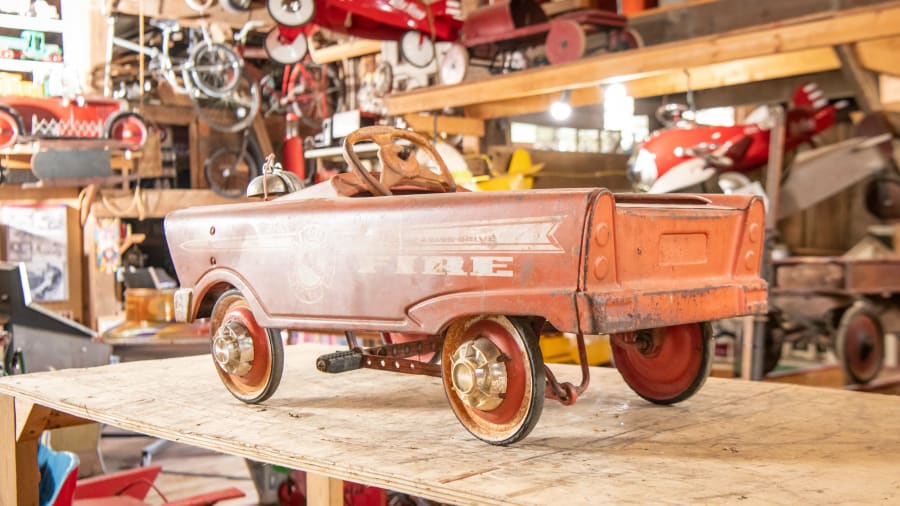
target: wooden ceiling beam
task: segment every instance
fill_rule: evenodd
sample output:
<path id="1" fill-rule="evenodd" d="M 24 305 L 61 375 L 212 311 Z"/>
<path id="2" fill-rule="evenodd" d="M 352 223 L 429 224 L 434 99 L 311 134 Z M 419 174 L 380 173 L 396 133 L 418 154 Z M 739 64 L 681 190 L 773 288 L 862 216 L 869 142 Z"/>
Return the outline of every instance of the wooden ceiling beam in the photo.
<path id="1" fill-rule="evenodd" d="M 608 83 L 618 76 L 679 70 L 769 55 L 787 53 L 900 35 L 900 2 L 895 1 L 872 6 L 835 12 L 810 19 L 806 18 L 793 23 L 787 22 L 632 50 L 589 57 L 570 63 L 542 67 L 452 86 L 439 86 L 388 96 L 385 101 L 387 113 L 393 115 L 432 110 L 438 107 L 456 107 L 496 101 L 500 98 L 517 99 Z"/>
<path id="2" fill-rule="evenodd" d="M 840 68 L 840 63 L 833 49 L 826 47 L 788 53 L 757 57 L 717 64 L 691 68 L 689 74 L 681 70 L 668 72 L 654 76 L 622 81 L 630 96 L 638 99 L 686 92 L 689 88 L 693 90 L 702 90 L 827 71 Z M 472 105 L 465 108 L 466 116 L 487 119 L 546 111 L 551 103 L 559 97 L 559 91 L 537 96 Z M 570 102 L 575 107 L 600 103 L 603 99 L 599 85 L 573 90 Z"/>
<path id="3" fill-rule="evenodd" d="M 224 10 L 217 2 L 203 12 L 197 11 L 191 8 L 182 0 L 119 0 L 113 3 L 113 10 L 119 13 L 137 16 L 142 12 L 146 17 L 155 18 L 177 19 L 185 25 L 189 25 L 204 18 L 210 22 L 224 23 L 236 29 L 240 28 L 248 21 L 256 19 L 265 23 L 258 31 L 267 31 L 276 26 L 265 6 L 252 8 L 248 13 L 232 13 Z M 143 2 L 143 11 L 140 9 Z"/>
<path id="4" fill-rule="evenodd" d="M 888 38 L 861 42 L 856 44 L 856 53 L 860 63 L 865 68 L 872 71 L 896 76 L 900 76 L 900 44 L 900 37 L 892 37 Z"/>

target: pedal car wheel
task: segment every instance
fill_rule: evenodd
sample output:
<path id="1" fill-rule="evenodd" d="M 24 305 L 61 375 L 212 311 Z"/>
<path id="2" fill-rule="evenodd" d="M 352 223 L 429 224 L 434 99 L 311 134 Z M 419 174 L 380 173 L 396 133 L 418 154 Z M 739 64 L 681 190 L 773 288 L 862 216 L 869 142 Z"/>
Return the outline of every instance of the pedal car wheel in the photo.
<path id="1" fill-rule="evenodd" d="M 211 344 L 213 359 L 220 378 L 232 395 L 244 402 L 254 404 L 268 399 L 275 391 L 280 383 L 283 367 L 283 344 L 278 330 L 266 329 L 258 324 L 249 307 L 247 301 L 238 290 L 229 290 L 220 296 L 213 309 L 210 319 Z"/>
<path id="2" fill-rule="evenodd" d="M 477 316 L 454 324 L 446 331 L 441 357 L 443 382 L 450 405 L 462 425 L 476 437 L 491 444 L 504 445 L 513 443 L 525 437 L 537 423 L 543 408 L 545 382 L 544 365 L 536 334 L 525 319 L 502 316 Z"/>
<path id="3" fill-rule="evenodd" d="M 879 319 L 866 304 L 857 303 L 850 307 L 842 316 L 835 337 L 835 351 L 848 378 L 857 383 L 866 383 L 874 379 L 880 371 L 884 358 L 884 335 L 883 328 Z"/>
<path id="4" fill-rule="evenodd" d="M 612 347 L 614 363 L 627 384 L 641 397 L 656 404 L 673 404 L 691 397 L 705 382 L 710 372 L 714 351 L 711 326 L 708 322 L 672 326 L 612 335 Z"/>
<path id="5" fill-rule="evenodd" d="M 140 149 L 146 142 L 148 135 L 148 130 L 146 124 L 141 116 L 136 113 L 130 112 L 119 112 L 107 119 L 104 129 L 107 138 L 121 142 L 128 146 L 129 149 Z"/>
<path id="6" fill-rule="evenodd" d="M 423 68 L 429 65 L 434 59 L 435 51 L 434 44 L 428 35 L 418 31 L 410 30 L 403 34 L 400 41 L 400 52 L 404 59 L 414 66 L 419 68 Z"/>
<path id="7" fill-rule="evenodd" d="M 13 110 L 6 107 L 0 106 L 0 149 L 9 147 L 15 144 L 24 131 L 24 125 L 22 119 Z"/>
<path id="8" fill-rule="evenodd" d="M 270 15 L 278 24 L 292 27 L 306 24 L 312 19 L 315 13 L 315 0 L 266 0 L 266 6 Z"/>
<path id="9" fill-rule="evenodd" d="M 563 19 L 551 21 L 549 30 L 546 41 L 546 51 L 547 57 L 551 64 L 555 64 L 577 60 L 585 54 L 587 43 L 585 32 L 581 25 L 575 21 Z"/>

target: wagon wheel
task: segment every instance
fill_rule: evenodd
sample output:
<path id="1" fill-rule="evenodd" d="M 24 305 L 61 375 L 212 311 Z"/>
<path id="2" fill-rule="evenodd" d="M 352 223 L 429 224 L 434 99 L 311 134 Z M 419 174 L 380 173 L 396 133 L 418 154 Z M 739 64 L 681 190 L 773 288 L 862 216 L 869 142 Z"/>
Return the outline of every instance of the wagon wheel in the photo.
<path id="1" fill-rule="evenodd" d="M 611 52 L 640 48 L 644 46 L 644 42 L 639 32 L 631 28 L 627 28 L 622 30 L 614 30 L 609 33 L 607 50 Z"/>
<path id="2" fill-rule="evenodd" d="M 464 46 L 458 43 L 452 43 L 440 63 L 440 83 L 449 85 L 458 84 L 464 80 L 469 67 L 469 56 L 468 49 Z"/>
<path id="3" fill-rule="evenodd" d="M 23 119 L 14 111 L 10 108 L 4 106 L 0 106 L 0 149 L 9 147 L 15 144 L 20 136 L 25 132 Z"/>
<path id="4" fill-rule="evenodd" d="M 217 372 L 228 390 L 241 401 L 253 404 L 266 400 L 276 391 L 281 379 L 283 367 L 283 346 L 278 330 L 261 328 L 253 315 L 246 300 L 238 290 L 229 290 L 221 295 L 214 306 L 210 319 L 212 353 Z"/>
<path id="5" fill-rule="evenodd" d="M 305 57 L 308 52 L 308 41 L 304 33 L 299 33 L 291 40 L 283 35 L 282 31 L 277 27 L 269 31 L 264 42 L 264 48 L 266 53 L 269 58 L 277 63 L 284 65 L 291 65 L 301 61 Z"/>
<path id="6" fill-rule="evenodd" d="M 587 41 L 584 29 L 580 24 L 573 20 L 564 19 L 551 21 L 549 30 L 546 41 L 546 49 L 547 57 L 551 64 L 555 64 L 573 61 L 582 57 L 585 53 L 587 45 Z"/>
<path id="7" fill-rule="evenodd" d="M 343 156 L 352 171 L 358 175 L 361 181 L 373 195 L 393 195 L 391 189 L 398 186 L 409 185 L 437 192 L 456 192 L 456 185 L 445 163 L 436 150 L 424 136 L 411 131 L 377 125 L 362 128 L 351 133 L 343 141 Z M 354 144 L 367 140 L 372 141 L 378 145 L 378 158 L 383 166 L 378 179 L 365 168 L 353 148 Z M 419 164 L 415 156 L 406 148 L 396 144 L 393 139 L 405 139 L 426 152 L 439 165 L 440 175 Z"/>
<path id="8" fill-rule="evenodd" d="M 434 59 L 435 55 L 435 47 L 433 41 L 424 33 L 414 30 L 410 30 L 403 34 L 400 41 L 400 52 L 404 59 L 412 65 L 419 68 L 427 67 Z"/>
<path id="9" fill-rule="evenodd" d="M 657 404 L 673 404 L 691 397 L 704 383 L 710 372 L 714 351 L 711 326 L 708 322 L 672 326 L 612 335 L 612 348 L 614 363 L 627 384 L 644 399 Z"/>
<path id="10" fill-rule="evenodd" d="M 527 321 L 521 318 L 501 316 L 476 316 L 452 325 L 445 335 L 441 357 L 443 382 L 450 405 L 462 425 L 476 437 L 491 444 L 504 445 L 513 443 L 525 437 L 537 423 L 543 408 L 545 382 L 544 365 L 537 335 Z"/>
<path id="11" fill-rule="evenodd" d="M 848 378 L 857 383 L 867 383 L 876 377 L 880 370 L 884 359 L 884 332 L 880 321 L 867 304 L 857 303 L 850 307 L 842 316 L 836 333 L 834 346 L 842 367 Z"/>

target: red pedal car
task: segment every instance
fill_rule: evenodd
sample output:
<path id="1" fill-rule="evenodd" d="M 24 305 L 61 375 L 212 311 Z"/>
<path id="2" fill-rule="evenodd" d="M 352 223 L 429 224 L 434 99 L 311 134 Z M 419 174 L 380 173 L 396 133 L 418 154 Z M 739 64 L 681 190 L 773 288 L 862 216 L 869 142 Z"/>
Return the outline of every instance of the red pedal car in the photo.
<path id="1" fill-rule="evenodd" d="M 264 201 L 184 209 L 168 215 L 165 226 L 168 244 L 181 285 L 175 296 L 176 319 L 210 318 L 214 366 L 229 392 L 246 403 L 262 402 L 275 392 L 282 372 L 283 350 L 279 329 L 310 329 L 346 332 L 349 349 L 318 358 L 317 368 L 332 373 L 368 368 L 441 377 L 451 408 L 468 431 L 490 444 L 510 444 L 528 435 L 539 419 L 545 397 L 571 404 L 588 385 L 583 334 L 610 333 L 615 363 L 627 383 L 641 396 L 654 403 L 669 404 L 687 399 L 699 389 L 708 375 L 714 351 L 707 320 L 766 311 L 767 286 L 759 276 L 764 221 L 764 204 L 758 197 L 739 195 L 615 195 L 603 188 L 480 193 L 459 189 L 427 138 L 408 131 L 376 126 L 355 131 L 345 139 L 345 157 L 353 172 L 270 200 L 271 194 L 288 186 L 272 171 L 247 189 L 251 196 L 263 188 Z M 537 337 L 544 324 L 578 335 L 583 375 L 580 386 L 558 382 L 544 365 Z M 376 142 L 383 169 L 376 175 L 366 170 L 351 147 L 362 139 Z M 386 344 L 369 349 L 359 346 L 356 331 L 381 332 Z M 418 163 L 410 143 L 429 153 L 439 174 Z"/>
<path id="2" fill-rule="evenodd" d="M 117 100 L 99 97 L 69 99 L 61 97 L 50 97 L 42 98 L 15 96 L 1 96 L 0 101 L 0 149 L 19 143 L 43 139 L 99 140 L 105 146 L 134 150 L 140 149 L 147 140 L 147 126 L 138 114 L 128 111 L 126 103 Z"/>

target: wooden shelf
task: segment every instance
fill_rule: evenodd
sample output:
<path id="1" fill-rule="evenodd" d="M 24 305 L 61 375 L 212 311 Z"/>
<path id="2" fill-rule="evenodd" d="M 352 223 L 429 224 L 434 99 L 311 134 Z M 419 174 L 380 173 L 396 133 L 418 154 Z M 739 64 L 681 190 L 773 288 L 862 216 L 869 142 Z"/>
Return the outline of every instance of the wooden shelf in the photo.
<path id="1" fill-rule="evenodd" d="M 548 400 L 539 423 L 528 438 L 508 448 L 498 448 L 476 440 L 463 429 L 447 405 L 440 379 L 369 370 L 330 375 L 316 371 L 314 358 L 335 348 L 300 344 L 285 349 L 285 372 L 279 391 L 263 405 L 245 405 L 233 398 L 220 383 L 209 355 L 121 364 L 80 370 L 73 369 L 0 378 L 0 478 L 0 504 L 28 504 L 37 482 L 28 482 L 28 446 L 38 439 L 43 425 L 77 417 L 212 450 L 306 471 L 328 479 L 347 479 L 453 504 L 554 504 L 564 497 L 566 505 L 620 503 L 707 503 L 794 504 L 800 498 L 824 498 L 846 504 L 882 503 L 900 488 L 900 405 L 895 397 L 789 385 L 711 378 L 697 396 L 670 408 L 644 402 L 626 386 L 614 368 L 592 368 L 592 388 L 568 408 Z M 558 378 L 578 378 L 576 365 L 551 365 Z M 330 504 L 313 496 L 310 504 Z"/>
<path id="2" fill-rule="evenodd" d="M 834 46 L 890 38 L 900 35 L 900 2 L 895 1 L 861 8 L 825 13 L 783 22 L 633 50 L 587 57 L 571 63 L 547 66 L 450 86 L 438 86 L 389 96 L 384 100 L 388 115 L 398 115 L 441 108 L 467 106 L 467 115 L 477 117 L 494 117 L 497 113 L 479 109 L 521 101 L 517 114 L 537 111 L 564 90 L 583 90 L 580 100 L 596 100 L 600 93 L 597 87 L 617 82 L 642 86 L 650 93 L 655 82 L 668 83 L 659 87 L 670 92 L 687 90 L 686 70 L 692 75 L 692 88 L 698 89 L 693 73 L 704 74 L 710 87 L 797 75 L 838 68 L 834 56 L 822 56 Z M 758 70 L 754 73 L 734 74 L 736 70 L 749 65 Z"/>
<path id="3" fill-rule="evenodd" d="M 64 62 L 49 62 L 28 60 L 8 59 L 0 59 L 0 71 L 22 72 L 48 74 L 55 70 L 62 70 L 64 66 Z"/>
<path id="4" fill-rule="evenodd" d="M 30 30 L 44 32 L 51 32 L 62 33 L 64 24 L 61 19 L 48 19 L 10 14 L 0 14 L 0 27 L 11 29 Z"/>

